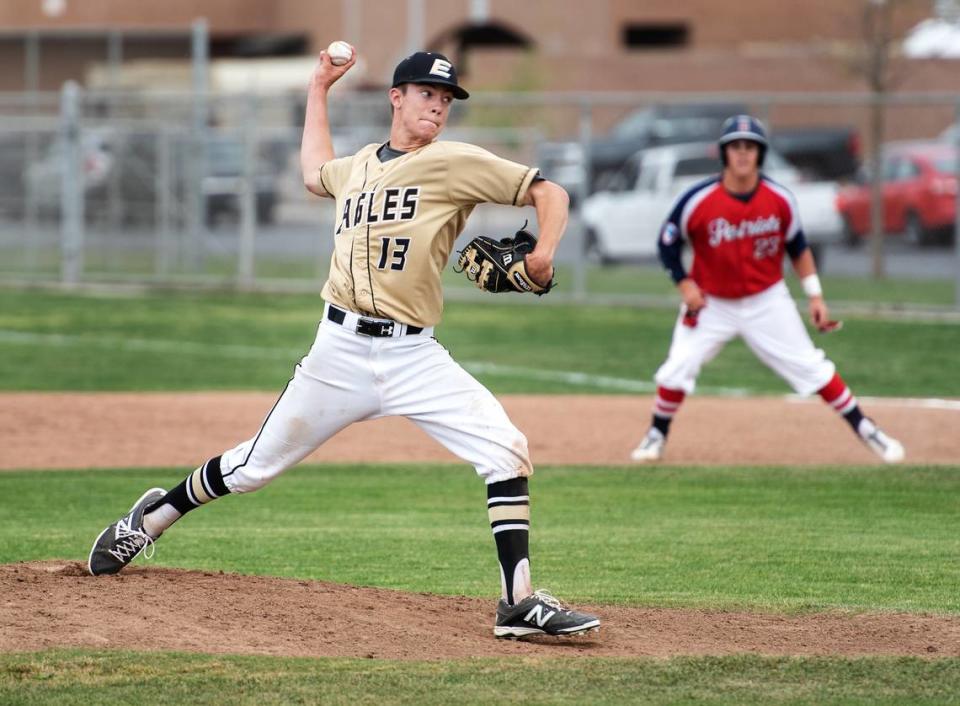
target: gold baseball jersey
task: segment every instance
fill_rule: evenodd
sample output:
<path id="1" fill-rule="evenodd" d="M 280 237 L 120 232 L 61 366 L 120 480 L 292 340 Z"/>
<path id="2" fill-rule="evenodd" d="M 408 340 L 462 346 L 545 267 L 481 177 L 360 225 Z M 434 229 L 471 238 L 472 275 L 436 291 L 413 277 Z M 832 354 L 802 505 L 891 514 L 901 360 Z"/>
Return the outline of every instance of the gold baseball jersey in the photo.
<path id="1" fill-rule="evenodd" d="M 318 169 L 317 183 L 325 193 L 336 199 L 335 244 L 329 276 L 321 294 L 327 302 L 352 311 L 423 327 L 439 323 L 443 308 L 441 276 L 456 240 L 476 204 L 487 202 L 520 206 L 538 170 L 499 157 L 477 146 L 456 142 L 435 142 L 382 163 L 376 154 L 381 145 L 369 144 L 352 156 L 331 160 Z"/>

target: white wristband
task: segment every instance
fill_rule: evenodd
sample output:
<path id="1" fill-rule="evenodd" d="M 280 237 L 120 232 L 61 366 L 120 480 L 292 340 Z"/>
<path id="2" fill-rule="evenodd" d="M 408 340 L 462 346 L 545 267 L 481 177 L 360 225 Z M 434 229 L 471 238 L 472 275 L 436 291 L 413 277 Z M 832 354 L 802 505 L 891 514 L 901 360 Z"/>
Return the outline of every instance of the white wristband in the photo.
<path id="1" fill-rule="evenodd" d="M 820 281 L 818 275 L 814 273 L 801 279 L 801 284 L 804 292 L 808 298 L 818 297 L 822 296 L 823 293 Z"/>

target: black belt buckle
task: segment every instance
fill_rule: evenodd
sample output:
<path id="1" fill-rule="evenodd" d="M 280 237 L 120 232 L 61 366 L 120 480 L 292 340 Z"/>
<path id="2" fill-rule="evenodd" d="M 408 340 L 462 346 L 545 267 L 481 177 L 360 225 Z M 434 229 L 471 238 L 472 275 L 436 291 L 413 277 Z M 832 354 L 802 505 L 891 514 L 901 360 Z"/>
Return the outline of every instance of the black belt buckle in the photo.
<path id="1" fill-rule="evenodd" d="M 390 321 L 388 322 L 372 320 L 371 319 L 359 318 L 356 329 L 358 334 L 374 337 L 392 337 L 394 332 L 394 322 Z"/>

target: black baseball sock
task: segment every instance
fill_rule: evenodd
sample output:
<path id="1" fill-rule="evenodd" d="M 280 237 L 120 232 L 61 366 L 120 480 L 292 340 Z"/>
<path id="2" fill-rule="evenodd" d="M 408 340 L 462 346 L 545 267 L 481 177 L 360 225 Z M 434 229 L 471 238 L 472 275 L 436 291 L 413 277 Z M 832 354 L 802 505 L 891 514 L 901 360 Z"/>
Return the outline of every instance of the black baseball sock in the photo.
<path id="1" fill-rule="evenodd" d="M 665 439 L 668 436 L 670 425 L 672 421 L 672 417 L 664 417 L 653 413 L 652 418 L 651 426 L 659 430 Z"/>
<path id="2" fill-rule="evenodd" d="M 488 513 L 497 548 L 502 580 L 502 597 L 509 604 L 515 604 L 515 593 L 518 588 L 523 588 L 522 599 L 529 591 L 529 498 L 527 478 L 520 477 L 487 485 Z"/>
<path id="3" fill-rule="evenodd" d="M 144 516 L 144 528 L 147 533 L 156 538 L 183 515 L 201 505 L 230 493 L 223 480 L 220 464 L 221 456 L 216 456 L 190 474 L 179 484 L 173 488 L 159 501 L 146 509 Z"/>
<path id="4" fill-rule="evenodd" d="M 859 436 L 860 430 L 860 423 L 865 418 L 858 404 L 849 411 L 842 416 Z"/>
<path id="5" fill-rule="evenodd" d="M 686 394 L 683 390 L 657 385 L 653 408 L 651 427 L 658 430 L 665 440 L 668 435 L 671 423 L 673 418 L 684 401 Z"/>

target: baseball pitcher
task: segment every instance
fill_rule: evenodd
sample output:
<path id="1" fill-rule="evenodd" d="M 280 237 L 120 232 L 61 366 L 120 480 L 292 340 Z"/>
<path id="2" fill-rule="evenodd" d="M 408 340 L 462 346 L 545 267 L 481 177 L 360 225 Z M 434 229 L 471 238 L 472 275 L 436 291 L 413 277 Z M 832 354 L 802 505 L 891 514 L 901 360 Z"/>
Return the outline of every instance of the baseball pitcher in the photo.
<path id="1" fill-rule="evenodd" d="M 714 358 L 728 341 L 740 335 L 755 355 L 801 395 L 816 393 L 848 422 L 860 439 L 886 463 L 899 463 L 904 457 L 903 444 L 882 431 L 872 419 L 865 417 L 856 399 L 823 351 L 814 346 L 783 280 L 782 263 L 786 251 L 807 295 L 812 324 L 823 333 L 837 328 L 840 322 L 830 320 L 813 258 L 802 231 L 793 194 L 760 172 L 767 147 L 766 132 L 758 119 L 741 114 L 725 121 L 719 143 L 723 173 L 688 188 L 675 202 L 661 230 L 658 246 L 660 258 L 678 288 L 682 302 L 667 359 L 655 373 L 657 388 L 651 426 L 630 457 L 635 461 L 647 462 L 661 459 L 672 420 L 687 395 L 692 393 L 701 367 Z M 690 273 L 686 271 L 680 256 L 684 240 L 690 243 L 694 254 Z"/>
<path id="2" fill-rule="evenodd" d="M 433 336 L 443 309 L 441 278 L 455 241 L 476 205 L 484 202 L 535 207 L 540 236 L 511 271 L 520 291 L 549 292 L 554 252 L 566 226 L 568 202 L 564 189 L 539 177 L 537 169 L 511 162 L 473 145 L 438 140 L 454 101 L 468 99 L 452 63 L 438 53 L 418 52 L 398 63 L 388 95 L 393 111 L 389 139 L 338 159 L 334 154 L 328 120 L 327 91 L 356 63 L 356 51 L 345 64 L 335 65 L 324 51 L 309 84 L 301 157 L 304 184 L 311 193 L 336 200 L 335 238 L 329 276 L 321 293 L 325 302 L 316 338 L 258 431 L 249 439 L 202 464 L 173 490 L 149 489 L 126 514 L 99 534 L 89 555 L 89 571 L 95 575 L 117 573 L 187 512 L 223 496 L 254 491 L 272 481 L 350 423 L 391 415 L 404 416 L 473 467 L 486 484 L 488 513 L 499 559 L 502 596 L 496 611 L 494 635 L 515 638 L 534 634 L 573 635 L 600 628 L 598 617 L 564 608 L 550 593 L 532 590 L 528 552 L 529 512 L 528 478 L 533 472 L 526 440 L 491 393 L 459 366 Z"/>

